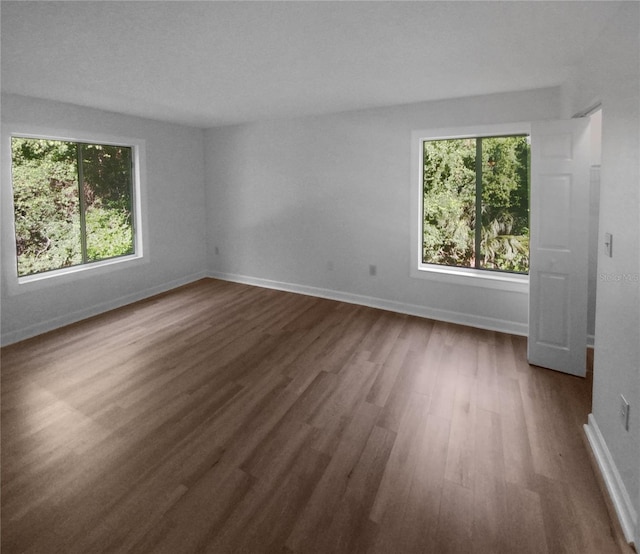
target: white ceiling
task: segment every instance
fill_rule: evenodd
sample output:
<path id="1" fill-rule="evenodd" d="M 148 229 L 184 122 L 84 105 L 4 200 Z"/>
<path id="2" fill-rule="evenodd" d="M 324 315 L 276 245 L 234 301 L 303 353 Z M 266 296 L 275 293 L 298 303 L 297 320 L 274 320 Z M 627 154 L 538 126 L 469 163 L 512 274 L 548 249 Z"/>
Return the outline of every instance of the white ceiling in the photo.
<path id="1" fill-rule="evenodd" d="M 540 2 L 432 1 L 416 2 L 255 2 L 179 1 L 1 2 L 1 82 L 3 91 L 202 127 L 207 127 L 265 119 L 324 113 L 448 98 L 560 85 L 608 20 L 619 10 L 619 2 Z"/>

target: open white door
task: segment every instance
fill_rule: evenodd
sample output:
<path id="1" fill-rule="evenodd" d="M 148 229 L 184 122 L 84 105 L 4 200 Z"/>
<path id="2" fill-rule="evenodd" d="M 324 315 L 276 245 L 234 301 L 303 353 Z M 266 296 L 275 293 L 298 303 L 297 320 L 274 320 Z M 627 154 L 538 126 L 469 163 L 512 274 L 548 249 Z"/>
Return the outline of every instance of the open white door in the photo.
<path id="1" fill-rule="evenodd" d="M 530 282 L 528 360 L 532 364 L 580 376 L 586 375 L 588 255 L 589 179 L 590 137 L 588 118 L 533 123 L 531 130 L 531 179 Z"/>

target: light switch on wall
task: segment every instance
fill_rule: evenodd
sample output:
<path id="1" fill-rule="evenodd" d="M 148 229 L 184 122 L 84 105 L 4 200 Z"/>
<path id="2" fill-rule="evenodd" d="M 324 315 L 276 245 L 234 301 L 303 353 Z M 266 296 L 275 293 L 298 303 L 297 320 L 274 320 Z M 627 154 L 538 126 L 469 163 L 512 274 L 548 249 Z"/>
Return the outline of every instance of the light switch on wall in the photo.
<path id="1" fill-rule="evenodd" d="M 608 257 L 612 257 L 612 234 L 610 233 L 605 233 L 605 242 L 604 240 L 605 248 L 605 252 Z"/>

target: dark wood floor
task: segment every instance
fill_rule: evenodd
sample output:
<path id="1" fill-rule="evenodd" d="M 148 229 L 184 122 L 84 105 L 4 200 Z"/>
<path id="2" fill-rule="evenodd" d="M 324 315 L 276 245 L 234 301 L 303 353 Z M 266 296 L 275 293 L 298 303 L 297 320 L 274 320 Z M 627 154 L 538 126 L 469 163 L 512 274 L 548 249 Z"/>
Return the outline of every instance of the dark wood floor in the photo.
<path id="1" fill-rule="evenodd" d="M 527 365 L 526 339 L 326 300 L 211 280 L 206 280 L 2 350 L 2 552 L 54 553 L 145 552 L 159 553 L 224 552 L 537 553 L 620 553 L 584 444 L 581 430 L 590 409 L 589 381 Z"/>

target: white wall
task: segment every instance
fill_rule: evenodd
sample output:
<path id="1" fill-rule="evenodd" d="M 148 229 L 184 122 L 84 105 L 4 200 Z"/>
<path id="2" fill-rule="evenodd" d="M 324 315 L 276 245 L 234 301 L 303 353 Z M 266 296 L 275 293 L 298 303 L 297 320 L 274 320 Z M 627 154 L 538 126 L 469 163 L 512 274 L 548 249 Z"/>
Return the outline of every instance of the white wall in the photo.
<path id="1" fill-rule="evenodd" d="M 640 509 L 640 207 L 640 173 L 639 169 L 640 133 L 640 49 L 639 39 L 640 4 L 631 2 L 623 6 L 617 16 L 600 37 L 564 89 L 563 108 L 567 115 L 583 110 L 597 102 L 602 101 L 602 143 L 598 269 L 596 313 L 593 410 L 587 431 L 597 452 L 629 539 L 635 534 L 636 545 L 640 543 L 637 515 Z M 631 402 L 631 431 L 624 431 L 619 415 L 621 393 Z M 613 257 L 604 256 L 604 232 L 613 233 Z"/>
<path id="2" fill-rule="evenodd" d="M 148 262 L 135 267 L 79 279 L 65 285 L 51 285 L 35 292 L 14 294 L 8 289 L 6 276 L 16 268 L 5 264 L 2 269 L 1 327 L 3 344 L 7 344 L 195 279 L 205 274 L 206 232 L 204 201 L 204 155 L 202 130 L 88 109 L 81 107 L 12 95 L 2 95 L 2 124 L 36 125 L 47 128 L 138 138 L 146 141 L 146 183 L 149 239 L 143 248 Z M 2 182 L 2 187 L 9 187 L 10 183 Z M 7 222 L 3 221 L 3 234 Z"/>
<path id="3" fill-rule="evenodd" d="M 598 110 L 590 116 L 591 142 L 591 173 L 589 211 L 588 264 L 588 312 L 587 316 L 589 344 L 593 345 L 595 333 L 595 316 L 597 281 L 597 258 L 599 242 L 598 234 L 599 218 L 600 173 L 601 159 L 601 110 Z"/>
<path id="4" fill-rule="evenodd" d="M 531 91 L 424 103 L 306 118 L 273 121 L 207 130 L 205 134 L 209 261 L 212 271 L 223 277 L 345 299 L 433 317 L 526 334 L 528 313 L 528 293 L 505 291 L 410 278 L 410 253 L 411 131 L 424 129 L 514 122 L 558 118 L 561 108 L 559 88 Z M 377 277 L 369 276 L 369 264 L 377 265 Z"/>

